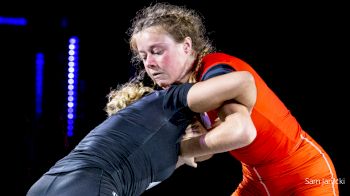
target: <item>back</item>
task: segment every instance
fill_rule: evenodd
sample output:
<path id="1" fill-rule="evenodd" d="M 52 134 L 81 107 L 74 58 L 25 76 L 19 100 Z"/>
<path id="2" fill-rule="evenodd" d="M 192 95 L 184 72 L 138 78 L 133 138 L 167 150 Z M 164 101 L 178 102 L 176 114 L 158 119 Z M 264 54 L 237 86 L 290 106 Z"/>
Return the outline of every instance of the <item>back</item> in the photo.
<path id="1" fill-rule="evenodd" d="M 86 167 L 96 167 L 101 168 L 108 172 L 119 184 L 125 194 L 129 193 L 138 194 L 145 190 L 152 182 L 159 182 L 170 176 L 174 170 L 178 158 L 179 144 L 178 142 L 194 115 L 187 106 L 187 93 L 192 84 L 182 84 L 184 85 L 172 86 L 168 90 L 156 91 L 146 96 L 113 115 L 107 119 L 88 134 L 76 147 L 71 153 L 57 163 L 48 173 L 57 173 L 64 172 Z"/>

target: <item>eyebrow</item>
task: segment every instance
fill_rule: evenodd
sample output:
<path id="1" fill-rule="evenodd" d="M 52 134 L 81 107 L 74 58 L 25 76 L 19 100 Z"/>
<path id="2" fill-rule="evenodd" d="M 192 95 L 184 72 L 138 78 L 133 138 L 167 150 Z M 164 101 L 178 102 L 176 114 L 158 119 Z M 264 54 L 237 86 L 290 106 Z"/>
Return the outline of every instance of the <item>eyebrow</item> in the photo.
<path id="1" fill-rule="evenodd" d="M 164 43 L 156 43 L 152 45 L 148 48 L 147 47 L 147 51 L 148 49 L 152 50 L 157 47 L 161 47 L 164 48 L 166 44 Z M 143 50 L 139 50 L 138 53 L 147 53 Z"/>

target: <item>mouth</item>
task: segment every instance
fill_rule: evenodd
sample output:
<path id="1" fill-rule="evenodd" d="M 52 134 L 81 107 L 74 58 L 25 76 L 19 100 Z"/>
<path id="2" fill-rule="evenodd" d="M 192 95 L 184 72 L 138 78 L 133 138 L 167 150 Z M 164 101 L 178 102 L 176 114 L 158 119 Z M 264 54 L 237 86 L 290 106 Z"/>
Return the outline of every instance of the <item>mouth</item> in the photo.
<path id="1" fill-rule="evenodd" d="M 162 74 L 161 72 L 156 72 L 151 75 L 154 77 L 154 78 Z"/>

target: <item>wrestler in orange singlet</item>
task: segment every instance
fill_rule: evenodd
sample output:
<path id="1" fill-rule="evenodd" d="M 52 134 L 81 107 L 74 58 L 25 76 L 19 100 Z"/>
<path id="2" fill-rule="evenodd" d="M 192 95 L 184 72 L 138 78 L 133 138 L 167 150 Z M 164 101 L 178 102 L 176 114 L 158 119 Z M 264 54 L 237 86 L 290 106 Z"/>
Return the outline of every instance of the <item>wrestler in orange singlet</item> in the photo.
<path id="1" fill-rule="evenodd" d="M 252 67 L 245 62 L 235 57 L 222 53 L 213 53 L 204 57 L 202 63 L 202 70 L 200 70 L 199 79 L 202 80 L 231 71 L 249 71 L 254 77 L 257 88 L 257 99 L 251 116 L 257 131 L 257 135 L 254 141 L 249 145 L 242 148 L 230 151 L 230 154 L 242 163 L 243 179 L 236 190 L 232 195 L 254 195 L 257 193 L 266 193 L 266 195 L 301 195 L 316 196 L 333 194 L 331 195 L 338 195 L 337 177 L 334 166 L 330 158 L 323 148 L 309 135 L 305 132 L 295 118 L 282 102 L 266 84 L 260 76 L 256 73 Z M 215 111 L 207 113 L 212 123 L 216 116 Z"/>

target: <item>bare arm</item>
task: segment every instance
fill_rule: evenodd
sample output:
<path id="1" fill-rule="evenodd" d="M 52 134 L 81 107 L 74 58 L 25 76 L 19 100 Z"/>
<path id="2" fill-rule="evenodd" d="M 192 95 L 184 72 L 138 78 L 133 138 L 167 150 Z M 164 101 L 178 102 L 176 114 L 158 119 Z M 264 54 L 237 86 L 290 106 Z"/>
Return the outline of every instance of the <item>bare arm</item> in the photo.
<path id="1" fill-rule="evenodd" d="M 181 142 L 181 147 L 180 151 L 181 156 L 186 157 L 195 157 L 212 154 L 224 152 L 240 148 L 248 145 L 255 139 L 256 135 L 256 131 L 252 121 L 250 117 L 250 114 L 246 107 L 240 104 L 236 103 L 226 103 L 224 107 L 221 111 L 222 112 L 221 117 L 223 121 L 221 124 L 214 128 L 206 134 L 201 136 L 189 139 Z"/>
<path id="2" fill-rule="evenodd" d="M 197 83 L 190 89 L 187 97 L 188 103 L 190 109 L 196 112 L 206 112 L 220 107 L 225 101 L 233 99 L 245 106 L 246 106 L 250 114 L 256 100 L 256 91 L 255 82 L 253 76 L 249 72 L 245 71 L 236 71 L 219 76 L 203 81 Z"/>
<path id="3" fill-rule="evenodd" d="M 215 127 L 210 131 L 204 135 L 192 138 L 181 142 L 181 146 L 180 153 L 182 157 L 196 157 L 224 152 L 240 148 L 248 145 L 256 138 L 256 130 L 250 117 L 251 112 L 256 100 L 256 88 L 254 78 L 249 72 L 243 71 L 239 71 L 226 74 L 196 83 L 190 90 L 187 97 L 189 108 L 196 112 L 204 112 L 219 108 L 219 116 L 222 122 L 221 124 Z"/>

